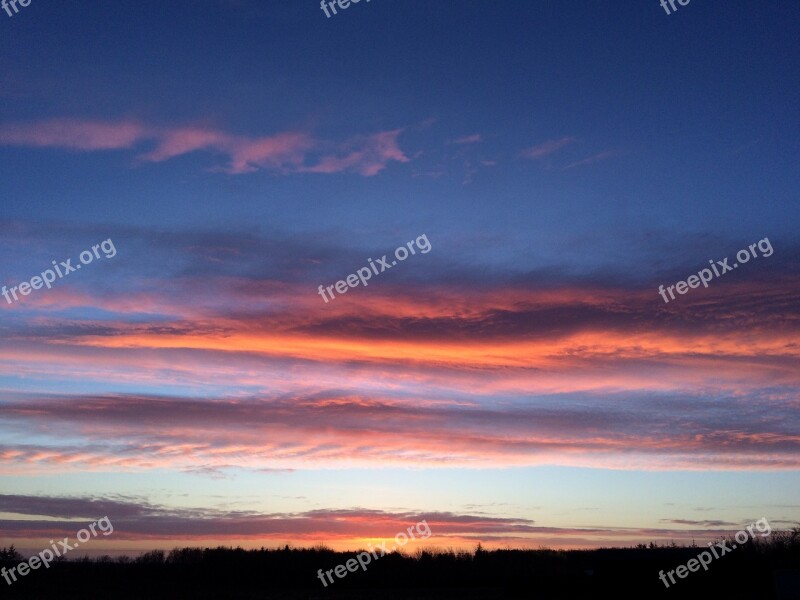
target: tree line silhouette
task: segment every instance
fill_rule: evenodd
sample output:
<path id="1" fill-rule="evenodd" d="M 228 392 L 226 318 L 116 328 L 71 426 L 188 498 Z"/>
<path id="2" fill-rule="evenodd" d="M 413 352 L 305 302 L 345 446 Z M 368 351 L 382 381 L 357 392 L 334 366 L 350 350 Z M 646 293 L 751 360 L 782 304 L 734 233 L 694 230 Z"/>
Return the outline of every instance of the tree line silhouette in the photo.
<path id="1" fill-rule="evenodd" d="M 751 540 L 711 564 L 708 571 L 692 573 L 667 590 L 658 578 L 658 570 L 674 568 L 697 555 L 698 546 L 642 544 L 629 548 L 605 548 L 594 550 L 518 550 L 512 549 L 486 550 L 479 544 L 474 551 L 447 549 L 387 554 L 364 571 L 358 570 L 324 589 L 316 575 L 318 569 L 329 569 L 354 557 L 356 552 L 337 552 L 323 546 L 305 548 L 253 549 L 224 547 L 208 548 L 184 547 L 165 552 L 157 549 L 137 556 L 56 559 L 49 569 L 33 571 L 10 587 L 0 578 L 0 598 L 18 598 L 189 599 L 235 598 L 250 599 L 374 598 L 379 593 L 387 600 L 440 598 L 491 599 L 501 598 L 574 599 L 594 598 L 603 593 L 614 599 L 633 598 L 738 598 L 752 600 L 792 600 L 800 598 L 800 526 L 788 531 L 775 531 L 767 538 Z M 15 566 L 25 559 L 14 547 L 0 549 L 0 567 Z"/>

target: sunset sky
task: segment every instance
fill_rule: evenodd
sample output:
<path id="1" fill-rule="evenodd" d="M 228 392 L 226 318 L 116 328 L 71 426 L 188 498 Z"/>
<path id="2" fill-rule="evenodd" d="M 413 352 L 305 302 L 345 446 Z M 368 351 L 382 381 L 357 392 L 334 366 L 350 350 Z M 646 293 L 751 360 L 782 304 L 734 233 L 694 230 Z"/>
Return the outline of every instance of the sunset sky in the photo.
<path id="1" fill-rule="evenodd" d="M 764 517 L 777 529 L 800 522 L 800 79 L 800 2 L 694 1 L 668 16 L 657 2 L 380 0 L 359 3 L 327 19 L 316 0 L 116 0 L 110 3 L 35 0 L 12 17 L 0 14 L 0 285 L 11 288 L 110 239 L 115 251 L 10 304 L 0 295 L 0 543 L 34 551 L 107 515 L 115 533 L 86 545 L 87 554 L 204 545 L 356 547 L 390 537 L 425 518 L 433 532 L 426 544 L 441 547 L 591 547 L 671 540 L 705 542 Z M 326 304 L 317 292 L 424 234 L 431 251 L 414 255 Z M 763 239 L 774 249 L 665 304 L 658 292 Z"/>

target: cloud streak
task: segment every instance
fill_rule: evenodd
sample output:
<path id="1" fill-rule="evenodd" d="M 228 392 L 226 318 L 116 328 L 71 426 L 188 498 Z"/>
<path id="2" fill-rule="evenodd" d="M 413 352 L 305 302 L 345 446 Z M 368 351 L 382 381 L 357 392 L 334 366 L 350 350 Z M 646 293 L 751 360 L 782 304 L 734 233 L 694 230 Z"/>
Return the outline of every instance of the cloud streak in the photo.
<path id="1" fill-rule="evenodd" d="M 580 166 L 584 166 L 594 164 L 620 155 L 619 151 L 612 150 L 610 151 L 606 151 L 595 154 L 581 160 L 573 162 L 564 167 L 564 170 L 571 169 Z"/>
<path id="2" fill-rule="evenodd" d="M 230 174 L 244 174 L 264 169 L 284 173 L 331 173 L 354 172 L 368 177 L 376 175 L 393 162 L 406 162 L 411 161 L 400 148 L 397 139 L 403 130 L 399 129 L 355 137 L 338 144 L 317 140 L 306 132 L 291 131 L 257 137 L 237 135 L 206 127 L 156 127 L 132 121 L 111 122 L 70 119 L 52 119 L 29 123 L 16 123 L 0 126 L 0 145 L 75 150 L 84 152 L 132 149 L 147 143 L 153 144 L 155 148 L 139 155 L 138 160 L 146 162 L 161 162 L 191 153 L 203 151 L 227 156 L 228 164 L 217 168 Z"/>
<path id="3" fill-rule="evenodd" d="M 800 437 L 794 433 L 799 413 L 788 404 L 766 416 L 733 398 L 682 397 L 684 406 L 695 405 L 691 413 L 669 414 L 664 394 L 584 394 L 580 399 L 554 395 L 535 402 L 457 401 L 321 392 L 275 398 L 174 398 L 136 395 L 29 398 L 0 405 L 0 418 L 16 431 L 26 431 L 47 443 L 0 447 L 5 473 L 54 469 L 122 470 L 171 469 L 299 469 L 350 466 L 506 467 L 550 464 L 623 468 L 662 469 L 749 468 L 798 469 Z M 716 407 L 722 402 L 738 416 L 734 417 Z"/>
<path id="4" fill-rule="evenodd" d="M 4 430 L 32 441 L 3 445 L 4 472 L 171 469 L 219 476 L 235 466 L 257 470 L 353 466 L 514 466 L 553 464 L 632 469 L 797 469 L 799 416 L 792 394 L 799 387 L 797 334 L 800 284 L 793 252 L 786 250 L 764 269 L 664 306 L 655 288 L 608 273 L 603 282 L 544 270 L 516 276 L 497 272 L 488 279 L 456 264 L 431 261 L 411 279 L 387 280 L 325 306 L 315 293 L 316 283 L 328 269 L 339 270 L 333 258 L 364 256 L 361 251 L 299 237 L 264 241 L 254 236 L 151 235 L 144 245 L 129 231 L 127 244 L 138 261 L 119 265 L 129 269 L 119 281 L 87 291 L 68 284 L 27 302 L 6 307 L 0 341 L 0 378 L 28 382 L 27 392 L 7 393 L 0 407 Z M 40 391 L 67 388 L 72 392 L 54 397 Z M 26 229 L 10 225 L 11 239 Z"/>
<path id="5" fill-rule="evenodd" d="M 574 137 L 563 137 L 559 139 L 549 140 L 521 151 L 521 157 L 536 160 L 543 158 L 555 153 L 573 143 L 576 141 Z"/>
<path id="6" fill-rule="evenodd" d="M 126 541 L 140 542 L 169 549 L 177 543 L 199 544 L 210 541 L 241 544 L 247 547 L 290 540 L 308 545 L 324 543 L 339 549 L 365 547 L 366 543 L 392 539 L 395 534 L 424 519 L 433 533 L 425 544 L 443 547 L 473 547 L 478 540 L 487 548 L 510 546 L 530 548 L 545 544 L 551 547 L 600 547 L 611 540 L 621 545 L 647 541 L 710 539 L 731 533 L 735 526 L 724 522 L 714 528 L 704 527 L 689 529 L 605 527 L 590 526 L 576 527 L 542 526 L 529 519 L 435 511 L 394 511 L 359 508 L 333 509 L 327 508 L 294 513 L 286 513 L 183 507 L 166 507 L 124 498 L 0 495 L 0 512 L 17 515 L 14 520 L 0 520 L 0 530 L 11 540 L 44 540 L 73 536 L 82 519 L 96 519 L 107 515 L 114 525 L 114 545 Z M 103 545 L 102 537 L 92 543 Z"/>

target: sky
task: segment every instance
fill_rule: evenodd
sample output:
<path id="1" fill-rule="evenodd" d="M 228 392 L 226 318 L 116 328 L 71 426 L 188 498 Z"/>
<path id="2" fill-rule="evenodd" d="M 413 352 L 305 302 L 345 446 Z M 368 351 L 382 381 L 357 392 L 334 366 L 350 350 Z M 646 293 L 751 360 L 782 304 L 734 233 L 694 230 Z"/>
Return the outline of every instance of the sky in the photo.
<path id="1" fill-rule="evenodd" d="M 359 547 L 390 538 L 425 518 L 433 535 L 423 543 L 437 547 L 591 548 L 651 542 L 706 542 L 765 517 L 777 529 L 800 523 L 800 234 L 800 80 L 800 3 L 693 1 L 669 14 L 658 2 L 366 0 L 327 16 L 315 0 L 118 0 L 112 3 L 34 1 L 11 16 L 0 10 L 0 286 L 0 417 L 0 544 L 36 551 L 106 515 L 115 531 L 86 545 L 87 555 L 206 545 Z"/>

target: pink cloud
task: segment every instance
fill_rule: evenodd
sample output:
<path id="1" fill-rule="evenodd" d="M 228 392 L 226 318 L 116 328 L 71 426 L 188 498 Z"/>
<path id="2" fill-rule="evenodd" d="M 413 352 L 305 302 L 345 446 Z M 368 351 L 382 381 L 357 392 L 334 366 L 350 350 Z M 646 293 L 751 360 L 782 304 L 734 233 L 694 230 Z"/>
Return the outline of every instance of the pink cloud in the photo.
<path id="1" fill-rule="evenodd" d="M 232 143 L 233 137 L 219 132 L 197 128 L 181 128 L 160 133 L 157 147 L 152 151 L 139 157 L 146 161 L 159 162 L 198 150 L 210 148 L 221 149 Z"/>
<path id="2" fill-rule="evenodd" d="M 431 467 L 533 466 L 547 464 L 628 469 L 685 469 L 689 470 L 741 468 L 797 469 L 799 436 L 765 421 L 718 423 L 713 405 L 699 406 L 691 419 L 680 419 L 681 434 L 675 434 L 669 416 L 645 417 L 658 407 L 659 399 L 637 400 L 638 408 L 627 402 L 624 417 L 617 406 L 625 397 L 594 397 L 591 413 L 571 407 L 504 405 L 494 407 L 434 400 L 418 394 L 413 401 L 397 397 L 323 393 L 270 399 L 224 398 L 204 399 L 114 395 L 15 401 L 0 406 L 0 416 L 19 431 L 60 432 L 45 445 L 18 445 L 0 448 L 4 474 L 73 470 L 226 469 L 232 464 L 245 469 L 286 469 L 415 465 Z"/>
<path id="3" fill-rule="evenodd" d="M 135 144 L 152 136 L 152 132 L 144 126 L 134 122 L 107 123 L 77 120 L 61 120 L 57 119 L 30 124 L 12 124 L 0 126 L 0 144 L 5 145 L 37 147 L 56 147 L 87 151 L 131 148 Z"/>
<path id="4" fill-rule="evenodd" d="M 315 139 L 309 133 L 288 131 L 268 136 L 252 137 L 233 134 L 205 127 L 187 127 L 167 128 L 151 127 L 133 122 L 103 122 L 63 119 L 24 124 L 13 124 L 0 127 L 0 145 L 57 148 L 87 151 L 99 151 L 115 149 L 128 149 L 145 142 L 155 143 L 155 148 L 139 156 L 144 162 L 161 162 L 196 151 L 208 151 L 227 156 L 230 164 L 217 169 L 232 174 L 240 174 L 266 169 L 287 173 L 331 173 L 350 172 L 368 176 L 375 176 L 391 162 L 406 162 L 410 160 L 400 148 L 396 139 L 403 129 L 379 132 L 365 136 L 358 136 L 340 143 L 324 143 Z M 335 149 L 314 161 L 308 154 L 324 147 Z"/>
<path id="5" fill-rule="evenodd" d="M 460 145 L 467 144 L 479 143 L 483 141 L 482 135 L 478 134 L 472 134 L 459 137 L 451 141 L 451 143 Z"/>
<path id="6" fill-rule="evenodd" d="M 550 140 L 522 151 L 521 154 L 522 157 L 536 160 L 547 156 L 554 153 L 572 143 L 575 141 L 575 137 L 564 137 L 557 140 Z"/>
<path id="7" fill-rule="evenodd" d="M 301 133 L 285 133 L 271 137 L 254 140 L 236 139 L 229 147 L 231 158 L 231 164 L 228 172 L 237 174 L 255 171 L 258 167 L 267 168 L 282 168 L 292 170 L 298 169 L 304 162 L 306 152 L 314 148 L 316 144 L 309 135 Z"/>
<path id="8" fill-rule="evenodd" d="M 390 161 L 409 162 L 410 160 L 398 146 L 397 138 L 403 129 L 382 132 L 363 138 L 354 139 L 351 143 L 345 145 L 345 153 L 338 155 L 329 155 L 322 158 L 316 166 L 301 168 L 301 171 L 321 173 L 356 172 L 365 176 L 374 176 L 385 168 Z"/>

